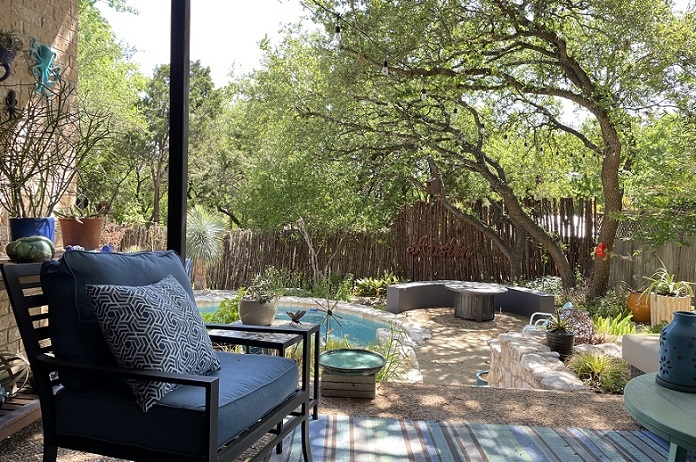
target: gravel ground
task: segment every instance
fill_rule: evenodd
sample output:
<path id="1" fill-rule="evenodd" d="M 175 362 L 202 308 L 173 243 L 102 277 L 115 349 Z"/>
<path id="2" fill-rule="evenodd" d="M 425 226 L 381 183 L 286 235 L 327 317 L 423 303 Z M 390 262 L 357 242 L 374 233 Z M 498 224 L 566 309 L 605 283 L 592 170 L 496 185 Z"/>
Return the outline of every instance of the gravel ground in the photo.
<path id="1" fill-rule="evenodd" d="M 406 320 L 418 322 L 432 331 L 433 336 L 415 349 L 424 382 L 419 384 L 397 383 L 378 384 L 377 395 L 374 400 L 331 398 L 320 398 L 320 413 L 350 415 L 477 422 L 556 427 L 576 427 L 624 430 L 639 428 L 623 409 L 623 396 L 531 390 L 517 390 L 476 387 L 475 371 L 487 368 L 489 358 L 487 340 L 509 330 L 520 331 L 526 320 L 516 315 L 497 314 L 493 321 L 479 324 L 453 317 L 452 307 L 409 311 L 398 315 Z M 0 459 L 4 462 L 30 462 L 42 460 L 42 437 L 38 422 L 0 444 Z M 60 450 L 59 462 L 96 462 L 117 460 L 71 451 Z"/>

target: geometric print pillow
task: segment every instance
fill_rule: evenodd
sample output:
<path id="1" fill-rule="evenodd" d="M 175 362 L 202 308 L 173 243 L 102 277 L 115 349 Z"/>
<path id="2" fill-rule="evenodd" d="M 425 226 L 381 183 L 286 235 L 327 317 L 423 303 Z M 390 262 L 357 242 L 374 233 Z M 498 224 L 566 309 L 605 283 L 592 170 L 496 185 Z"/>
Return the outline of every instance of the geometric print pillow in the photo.
<path id="1" fill-rule="evenodd" d="M 146 286 L 87 285 L 87 291 L 98 322 L 106 340 L 118 364 L 126 368 L 198 375 L 206 375 L 220 369 L 220 364 L 195 303 L 177 280 L 171 275 L 156 283 Z M 165 395 L 180 386 L 177 384 L 128 379 L 128 383 L 141 409 L 146 412 Z"/>

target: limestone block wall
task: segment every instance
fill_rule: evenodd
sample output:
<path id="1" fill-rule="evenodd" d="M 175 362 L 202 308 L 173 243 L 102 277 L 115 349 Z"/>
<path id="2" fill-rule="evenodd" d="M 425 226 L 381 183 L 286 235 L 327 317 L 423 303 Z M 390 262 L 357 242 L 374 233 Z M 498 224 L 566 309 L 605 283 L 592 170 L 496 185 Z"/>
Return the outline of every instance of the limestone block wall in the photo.
<path id="1" fill-rule="evenodd" d="M 590 391 L 582 383 L 575 374 L 568 370 L 560 360 L 558 353 L 550 351 L 546 345 L 540 342 L 545 338 L 545 332 L 528 332 L 526 333 L 510 333 L 502 334 L 488 342 L 491 350 L 490 370 L 488 376 L 488 384 L 493 387 L 508 388 L 524 388 L 586 392 Z"/>

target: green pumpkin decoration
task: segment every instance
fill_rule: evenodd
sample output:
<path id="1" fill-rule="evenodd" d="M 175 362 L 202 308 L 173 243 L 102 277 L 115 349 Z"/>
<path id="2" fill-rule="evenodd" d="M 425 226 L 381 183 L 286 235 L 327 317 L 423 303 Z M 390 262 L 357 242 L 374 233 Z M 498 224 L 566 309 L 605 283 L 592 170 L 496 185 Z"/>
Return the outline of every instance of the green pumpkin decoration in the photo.
<path id="1" fill-rule="evenodd" d="M 48 238 L 41 236 L 30 236 L 20 238 L 7 244 L 5 251 L 10 259 L 14 262 L 20 263 L 41 262 L 52 258 L 55 253 L 55 248 L 53 242 Z"/>

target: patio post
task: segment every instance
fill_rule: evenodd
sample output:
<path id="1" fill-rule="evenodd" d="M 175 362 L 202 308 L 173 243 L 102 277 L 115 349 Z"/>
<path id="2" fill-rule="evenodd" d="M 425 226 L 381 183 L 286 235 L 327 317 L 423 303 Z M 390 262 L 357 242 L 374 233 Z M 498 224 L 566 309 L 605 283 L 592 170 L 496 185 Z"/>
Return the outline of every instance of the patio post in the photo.
<path id="1" fill-rule="evenodd" d="M 167 248 L 177 251 L 183 260 L 186 256 L 186 217 L 188 145 L 189 81 L 190 53 L 190 0 L 171 0 L 171 34 L 170 76 L 169 177 L 167 235 Z"/>

